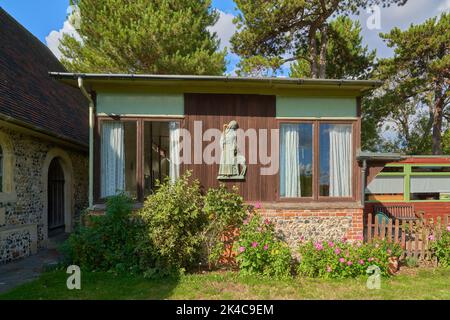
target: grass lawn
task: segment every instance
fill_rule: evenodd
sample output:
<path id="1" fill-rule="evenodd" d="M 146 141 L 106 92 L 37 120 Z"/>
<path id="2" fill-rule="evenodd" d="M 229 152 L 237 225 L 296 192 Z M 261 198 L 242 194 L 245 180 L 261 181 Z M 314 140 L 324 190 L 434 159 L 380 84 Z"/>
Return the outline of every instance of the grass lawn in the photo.
<path id="1" fill-rule="evenodd" d="M 112 274 L 83 272 L 81 277 L 82 289 L 69 291 L 66 287 L 67 274 L 60 270 L 45 273 L 37 280 L 14 289 L 0 296 L 0 299 L 450 299 L 450 269 L 412 269 L 389 279 L 383 278 L 380 290 L 368 290 L 365 285 L 366 278 L 338 280 L 329 280 L 302 278 L 281 281 L 254 277 L 244 277 L 232 272 L 215 272 L 203 274 L 194 274 L 183 276 L 179 279 L 150 280 L 133 276 L 116 276 Z"/>

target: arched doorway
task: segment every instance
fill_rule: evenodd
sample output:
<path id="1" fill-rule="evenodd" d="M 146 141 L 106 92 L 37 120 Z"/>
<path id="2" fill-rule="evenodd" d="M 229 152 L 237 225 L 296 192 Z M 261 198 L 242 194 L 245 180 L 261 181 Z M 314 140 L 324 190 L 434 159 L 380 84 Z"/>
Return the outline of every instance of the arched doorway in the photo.
<path id="1" fill-rule="evenodd" d="M 51 237 L 65 232 L 65 183 L 66 183 L 63 169 L 59 158 L 55 157 L 51 162 L 48 171 L 48 182 L 47 186 L 48 206 L 48 236 Z"/>

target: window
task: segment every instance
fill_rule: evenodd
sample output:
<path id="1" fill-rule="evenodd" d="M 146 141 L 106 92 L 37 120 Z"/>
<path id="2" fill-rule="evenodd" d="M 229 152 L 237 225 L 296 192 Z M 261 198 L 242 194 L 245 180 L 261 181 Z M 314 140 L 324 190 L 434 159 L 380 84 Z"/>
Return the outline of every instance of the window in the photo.
<path id="1" fill-rule="evenodd" d="M 124 191 L 135 199 L 141 200 L 153 191 L 157 180 L 162 181 L 168 176 L 173 182 L 179 175 L 179 123 L 165 121 L 149 121 L 143 120 L 126 120 L 118 121 L 104 120 L 100 122 L 100 171 L 100 198 L 104 198 Z"/>
<path id="2" fill-rule="evenodd" d="M 281 133 L 280 137 L 281 147 L 280 160 L 281 164 L 280 171 L 280 196 L 288 198 L 291 197 L 312 197 L 313 191 L 313 124 L 300 123 L 296 124 L 280 124 Z"/>
<path id="3" fill-rule="evenodd" d="M 169 176 L 170 160 L 170 155 L 169 151 L 170 147 L 169 134 L 169 122 L 145 122 L 144 127 L 144 195 L 150 194 L 155 187 L 156 180 L 162 181 Z"/>
<path id="4" fill-rule="evenodd" d="M 403 173 L 404 171 L 404 170 L 403 166 L 387 166 L 383 168 L 381 172 L 384 173 Z"/>
<path id="5" fill-rule="evenodd" d="M 352 196 L 352 146 L 352 129 L 351 125 L 341 124 L 320 124 L 319 157 L 319 192 L 320 196 L 339 197 L 348 197 Z"/>
<path id="6" fill-rule="evenodd" d="M 450 172 L 450 166 L 413 166 L 411 169 L 412 172 Z"/>
<path id="7" fill-rule="evenodd" d="M 410 181 L 411 200 L 450 200 L 450 176 L 411 176 Z"/>
<path id="8" fill-rule="evenodd" d="M 353 147 L 352 124 L 332 124 L 316 121 L 312 123 L 280 123 L 280 198 L 312 198 L 316 200 L 323 197 L 349 198 L 353 196 L 352 184 L 353 180 Z M 318 133 L 317 138 L 314 132 Z"/>
<path id="9" fill-rule="evenodd" d="M 136 150 L 137 146 L 136 139 L 136 123 L 131 121 L 102 121 L 101 142 L 101 197 L 111 196 L 124 191 L 133 197 L 137 197 L 136 168 Z"/>
<path id="10" fill-rule="evenodd" d="M 404 194 L 404 176 L 377 176 L 369 183 L 366 189 L 366 200 L 377 200 L 381 201 L 383 200 L 387 201 L 394 200 L 403 200 Z"/>
<path id="11" fill-rule="evenodd" d="M 1 146 L 0 147 L 0 192 L 3 192 L 3 150 Z"/>

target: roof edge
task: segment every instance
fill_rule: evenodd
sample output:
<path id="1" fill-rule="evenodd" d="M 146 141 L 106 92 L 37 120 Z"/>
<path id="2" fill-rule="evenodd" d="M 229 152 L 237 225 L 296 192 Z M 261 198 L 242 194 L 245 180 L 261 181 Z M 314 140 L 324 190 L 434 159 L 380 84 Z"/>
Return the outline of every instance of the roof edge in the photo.
<path id="1" fill-rule="evenodd" d="M 126 80 L 155 81 L 220 81 L 232 83 L 237 82 L 268 84 L 270 85 L 277 84 L 304 85 L 357 86 L 368 89 L 377 87 L 381 85 L 381 81 L 371 80 L 358 80 L 336 79 L 320 79 L 298 78 L 261 77 L 248 77 L 226 76 L 187 75 L 166 75 L 144 74 L 108 74 L 86 73 L 52 72 L 48 72 L 50 76 L 56 79 L 63 80 L 75 80 L 80 77 L 87 80 Z"/>

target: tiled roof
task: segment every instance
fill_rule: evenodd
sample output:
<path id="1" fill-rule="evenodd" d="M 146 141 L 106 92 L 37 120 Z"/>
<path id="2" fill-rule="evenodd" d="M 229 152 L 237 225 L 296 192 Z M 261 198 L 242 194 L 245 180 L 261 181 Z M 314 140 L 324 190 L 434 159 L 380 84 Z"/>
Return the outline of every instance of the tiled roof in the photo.
<path id="1" fill-rule="evenodd" d="M 70 87 L 57 81 L 48 75 L 48 71 L 66 71 L 63 66 L 48 48 L 0 7 L 0 114 L 6 115 L 32 126 L 40 130 L 73 142 L 84 145 L 88 145 L 88 102 L 78 89 Z"/>

